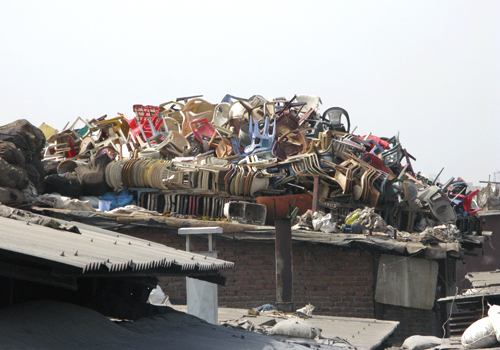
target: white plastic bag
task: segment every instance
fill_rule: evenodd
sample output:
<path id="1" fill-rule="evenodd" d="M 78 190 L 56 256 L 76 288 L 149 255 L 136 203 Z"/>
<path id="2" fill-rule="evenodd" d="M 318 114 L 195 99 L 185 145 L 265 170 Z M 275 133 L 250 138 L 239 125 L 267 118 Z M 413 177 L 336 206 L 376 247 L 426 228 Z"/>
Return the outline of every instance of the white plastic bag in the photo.
<path id="1" fill-rule="evenodd" d="M 461 340 L 463 345 L 466 349 L 470 349 L 485 348 L 493 346 L 497 343 L 496 334 L 491 321 L 491 320 L 488 316 L 477 321 L 467 328 L 463 334 Z"/>
<path id="2" fill-rule="evenodd" d="M 269 334 L 273 335 L 280 335 L 292 337 L 304 338 L 309 339 L 313 339 L 317 337 L 321 334 L 321 329 L 320 329 L 312 324 L 299 318 L 293 318 L 291 319 L 285 320 L 278 323 L 270 329 Z"/>
<path id="3" fill-rule="evenodd" d="M 327 233 L 338 232 L 338 230 L 336 226 L 336 223 L 332 222 L 332 218 L 331 214 L 327 214 L 324 216 L 319 216 L 319 214 L 317 219 L 313 219 L 313 224 L 314 230 L 319 231 L 321 231 Z"/>
<path id="4" fill-rule="evenodd" d="M 488 315 L 495 331 L 497 341 L 500 342 L 500 306 L 496 305 L 491 305 L 488 311 Z"/>
<path id="5" fill-rule="evenodd" d="M 157 285 L 156 288 L 151 291 L 149 297 L 148 302 L 151 304 L 163 304 L 164 298 L 165 300 L 165 295 L 160 286 Z"/>
<path id="6" fill-rule="evenodd" d="M 417 350 L 428 349 L 442 344 L 442 340 L 434 336 L 427 336 L 415 335 L 406 339 L 402 345 L 400 349 Z"/>
<path id="7" fill-rule="evenodd" d="M 306 306 L 300 309 L 299 309 L 295 311 L 300 312 L 308 316 L 311 316 L 313 311 L 315 308 L 312 304 L 308 303 Z"/>

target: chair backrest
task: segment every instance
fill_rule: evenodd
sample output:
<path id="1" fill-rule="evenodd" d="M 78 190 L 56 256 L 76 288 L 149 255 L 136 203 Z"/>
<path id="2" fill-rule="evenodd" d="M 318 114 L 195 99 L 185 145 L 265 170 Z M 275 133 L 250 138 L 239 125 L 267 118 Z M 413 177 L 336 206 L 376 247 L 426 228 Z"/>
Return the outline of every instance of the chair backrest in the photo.
<path id="1" fill-rule="evenodd" d="M 330 107 L 323 113 L 322 118 L 325 121 L 329 121 L 331 124 L 331 128 L 334 130 L 344 131 L 348 133 L 350 132 L 350 119 L 348 114 L 346 110 L 340 107 Z M 346 130 L 342 120 L 343 115 L 346 120 L 347 128 Z"/>
<path id="2" fill-rule="evenodd" d="M 306 103 L 304 109 L 305 111 L 309 111 L 310 108 L 312 108 L 316 111 L 320 110 L 319 109 L 319 106 L 322 102 L 320 97 L 309 95 L 298 95 L 296 99 L 297 102 L 304 102 Z"/>
<path id="3" fill-rule="evenodd" d="M 209 111 L 212 113 L 206 115 L 208 123 L 209 122 L 211 122 L 213 118 L 214 108 L 215 110 L 215 105 L 210 103 L 203 99 L 199 98 L 195 98 L 190 100 L 185 104 L 185 109 L 189 110 L 194 113 L 198 113 L 197 114 Z M 194 106 L 193 109 L 189 107 Z"/>
<path id="4" fill-rule="evenodd" d="M 215 107 L 214 111 L 213 120 L 213 124 L 220 127 L 224 126 L 228 121 L 229 119 L 229 113 L 231 106 L 231 104 L 227 103 L 220 103 Z"/>
<path id="5" fill-rule="evenodd" d="M 161 115 L 164 117 L 172 118 L 177 121 L 181 123 L 182 123 L 183 119 L 183 117 L 180 110 L 184 109 L 185 105 L 181 103 L 173 101 L 168 101 L 170 102 L 163 103 L 159 105 Z"/>
<path id="6" fill-rule="evenodd" d="M 180 122 L 173 118 L 168 117 L 164 117 L 163 119 L 165 123 L 168 130 L 171 131 L 181 132 L 182 128 L 182 122 Z"/>

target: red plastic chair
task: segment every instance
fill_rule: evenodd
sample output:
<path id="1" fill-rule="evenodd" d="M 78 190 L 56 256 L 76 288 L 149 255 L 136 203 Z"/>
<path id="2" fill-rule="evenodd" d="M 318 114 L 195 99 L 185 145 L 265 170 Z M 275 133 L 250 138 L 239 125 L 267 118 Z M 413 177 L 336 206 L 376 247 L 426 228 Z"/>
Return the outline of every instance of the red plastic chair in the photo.
<path id="1" fill-rule="evenodd" d="M 199 142 L 203 144 L 203 137 L 207 138 L 210 140 L 214 134 L 215 130 L 211 123 L 208 122 L 206 118 L 201 118 L 193 121 L 189 124 L 192 131 L 195 137 Z M 203 123 L 202 126 L 198 124 Z"/>
<path id="2" fill-rule="evenodd" d="M 472 215 L 473 215 L 479 210 L 476 210 L 472 212 L 471 209 L 472 204 L 472 200 L 480 191 L 481 190 L 477 190 L 475 191 L 470 193 L 466 195 L 458 195 L 457 198 L 462 200 L 463 202 L 463 207 L 466 212 Z"/>
<path id="3" fill-rule="evenodd" d="M 141 135 L 144 139 L 145 143 L 149 137 L 150 139 L 153 135 L 152 128 L 153 126 L 158 131 L 162 122 L 162 119 L 158 117 L 160 111 L 159 107 L 148 105 L 149 106 L 138 105 L 134 105 L 133 109 L 137 116 L 137 118 L 130 119 L 126 119 L 130 127 L 129 134 L 133 140 L 137 140 L 137 135 Z M 139 119 L 139 123 L 137 122 Z"/>
<path id="4" fill-rule="evenodd" d="M 387 167 L 384 165 L 384 161 L 375 154 L 370 152 L 367 152 L 363 154 L 362 160 L 369 164 L 373 167 L 378 170 L 380 170 L 390 175 L 395 176 L 391 169 Z"/>

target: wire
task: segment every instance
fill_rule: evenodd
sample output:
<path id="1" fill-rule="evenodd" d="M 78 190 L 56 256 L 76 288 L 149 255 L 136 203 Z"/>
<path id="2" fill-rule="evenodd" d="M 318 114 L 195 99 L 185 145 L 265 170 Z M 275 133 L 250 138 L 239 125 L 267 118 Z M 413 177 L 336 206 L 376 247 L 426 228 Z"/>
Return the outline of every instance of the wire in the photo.
<path id="1" fill-rule="evenodd" d="M 482 298 L 481 304 L 482 306 L 482 318 L 484 318 L 484 299 L 485 295 L 483 293 Z"/>
<path id="2" fill-rule="evenodd" d="M 444 339 L 446 335 L 446 331 L 445 326 L 450 321 L 452 317 L 453 307 L 455 301 L 458 294 L 458 285 L 456 288 L 456 291 L 450 307 L 450 311 L 448 319 L 443 323 L 442 328 L 443 332 L 443 336 L 442 339 Z"/>
<path id="3" fill-rule="evenodd" d="M 418 252 L 403 258 L 397 261 L 390 263 L 386 264 L 382 263 L 382 266 L 386 267 L 389 266 L 396 264 L 411 258 L 419 254 L 419 252 Z M 360 243 L 356 242 L 356 243 L 361 250 L 363 251 L 378 263 L 381 264 L 379 260 L 373 256 L 373 255 L 363 248 L 363 247 Z"/>

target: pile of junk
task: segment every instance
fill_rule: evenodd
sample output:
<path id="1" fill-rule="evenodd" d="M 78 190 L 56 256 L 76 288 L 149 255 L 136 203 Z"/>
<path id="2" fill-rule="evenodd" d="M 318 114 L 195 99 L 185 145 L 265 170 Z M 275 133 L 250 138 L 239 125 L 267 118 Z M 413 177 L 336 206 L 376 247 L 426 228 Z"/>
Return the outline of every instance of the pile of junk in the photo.
<path id="1" fill-rule="evenodd" d="M 259 225 L 273 225 L 275 218 L 291 218 L 296 228 L 350 233 L 381 232 L 391 235 L 398 233 L 442 233 L 447 236 L 463 233 L 478 236 L 481 232 L 481 222 L 475 214 L 479 209 L 474 200 L 479 191 L 469 191 L 465 180 L 452 178 L 444 183 L 429 180 L 414 170 L 411 162 L 416 159 L 402 146 L 398 134 L 388 137 L 365 134 L 356 134 L 347 111 L 339 107 L 331 107 L 320 113 L 321 98 L 309 95 L 267 99 L 257 94 L 247 99 L 226 95 L 220 103 L 211 103 L 199 96 L 182 97 L 159 105 L 133 105 L 134 116 L 130 118 L 120 113 L 114 118 L 102 117 L 90 121 L 80 117 L 60 131 L 44 123 L 38 129 L 23 119 L 0 127 L 0 166 L 3 172 L 0 182 L 0 202 L 10 205 L 39 205 L 78 210 L 102 211 L 132 205 L 166 216 L 189 219 L 228 220 Z"/>

